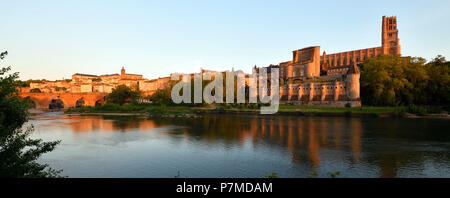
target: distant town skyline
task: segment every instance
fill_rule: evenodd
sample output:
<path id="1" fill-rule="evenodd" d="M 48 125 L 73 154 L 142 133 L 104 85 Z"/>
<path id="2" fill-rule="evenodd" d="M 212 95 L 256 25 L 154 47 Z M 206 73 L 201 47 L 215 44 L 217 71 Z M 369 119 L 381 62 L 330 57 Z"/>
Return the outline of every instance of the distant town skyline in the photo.
<path id="1" fill-rule="evenodd" d="M 399 36 L 403 56 L 420 56 L 429 60 L 439 54 L 450 58 L 450 29 L 446 24 L 450 17 L 450 1 L 383 1 L 369 2 L 347 1 L 321 1 L 317 3 L 305 1 L 228 1 L 224 2 L 196 1 L 135 1 L 131 2 L 89 1 L 12 1 L 2 2 L 0 16 L 3 20 L 0 30 L 0 51 L 9 51 L 8 57 L 2 61 L 2 66 L 13 65 L 13 71 L 20 72 L 21 80 L 34 79 L 46 79 L 51 80 L 70 78 L 72 74 L 79 73 L 99 75 L 116 73 L 124 66 L 131 73 L 143 74 L 145 78 L 152 79 L 167 76 L 174 72 L 190 73 L 199 71 L 200 67 L 213 70 L 230 70 L 234 67 L 249 73 L 254 65 L 267 66 L 292 59 L 292 54 L 286 53 L 308 46 L 321 46 L 321 50 L 329 53 L 380 46 L 381 40 L 381 16 L 397 16 L 399 23 Z"/>

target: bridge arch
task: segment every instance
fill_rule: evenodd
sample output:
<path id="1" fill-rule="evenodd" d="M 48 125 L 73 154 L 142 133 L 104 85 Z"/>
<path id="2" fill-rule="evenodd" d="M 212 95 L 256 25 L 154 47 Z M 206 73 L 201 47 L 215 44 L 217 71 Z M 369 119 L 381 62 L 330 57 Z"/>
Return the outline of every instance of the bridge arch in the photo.
<path id="1" fill-rule="evenodd" d="M 85 101 L 83 97 L 82 97 L 76 101 L 75 106 L 77 108 L 84 106 L 85 106 Z"/>
<path id="2" fill-rule="evenodd" d="M 51 109 L 62 109 L 64 108 L 64 104 L 63 99 L 62 101 L 59 97 L 57 98 L 53 98 L 50 103 L 48 108 Z"/>
<path id="3" fill-rule="evenodd" d="M 102 100 L 98 100 L 95 102 L 95 106 L 100 106 L 104 104 L 104 101 Z"/>
<path id="4" fill-rule="evenodd" d="M 36 109 L 37 105 L 35 101 L 29 96 L 28 96 L 24 98 L 23 98 L 25 102 L 29 103 L 32 109 Z"/>
<path id="5" fill-rule="evenodd" d="M 76 107 L 78 102 L 78 107 L 82 103 L 80 100 L 81 98 L 84 102 L 82 106 L 93 106 L 105 103 L 105 98 L 108 93 L 27 93 L 23 92 L 19 94 L 21 98 L 28 98 L 33 101 L 36 108 L 42 109 L 46 109 L 50 108 L 50 104 L 53 103 L 52 108 L 54 108 L 56 103 L 63 104 L 63 107 L 63 108 Z"/>
<path id="6" fill-rule="evenodd" d="M 30 99 L 29 101 L 32 109 L 36 109 L 37 107 L 37 106 L 36 102 Z"/>

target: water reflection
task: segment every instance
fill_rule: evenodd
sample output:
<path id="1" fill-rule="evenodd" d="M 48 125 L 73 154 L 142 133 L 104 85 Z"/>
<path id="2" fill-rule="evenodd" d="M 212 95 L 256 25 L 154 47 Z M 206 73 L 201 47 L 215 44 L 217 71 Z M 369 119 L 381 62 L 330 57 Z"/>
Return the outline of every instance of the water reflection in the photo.
<path id="1" fill-rule="evenodd" d="M 155 119 L 151 120 L 145 118 L 104 116 L 71 116 L 59 115 L 49 123 L 40 123 L 41 118 L 36 118 L 36 124 L 43 128 L 58 127 L 65 128 L 70 127 L 70 132 L 80 134 L 86 133 L 143 132 L 160 129 L 157 137 L 151 135 L 151 139 L 160 138 L 173 141 L 194 150 L 200 146 L 206 153 L 211 147 L 211 155 L 223 155 L 237 149 L 237 153 L 230 157 L 241 162 L 240 166 L 262 170 L 273 169 L 284 177 L 306 177 L 309 172 L 317 171 L 323 176 L 332 171 L 341 171 L 347 177 L 450 177 L 449 167 L 450 157 L 450 135 L 448 131 L 449 123 L 443 120 L 372 119 L 354 118 L 300 117 L 292 117 L 220 116 L 210 116 L 202 118 Z M 215 168 L 213 162 L 202 164 L 206 168 L 204 173 L 192 173 L 192 177 L 216 177 Z M 182 152 L 187 156 L 171 161 L 181 166 L 187 166 L 199 163 L 190 161 L 189 152 Z M 244 175 L 226 175 L 230 177 L 260 177 L 250 170 L 242 170 Z M 116 141 L 125 141 L 125 137 L 121 136 Z M 261 160 L 275 164 L 260 164 Z M 220 148 L 218 152 L 213 154 L 214 148 Z M 230 169 L 232 173 L 236 167 L 225 167 Z M 133 133 L 135 138 L 143 138 Z M 161 151 L 170 155 L 170 151 Z M 212 156 L 217 161 L 223 160 Z M 261 159 L 253 159 L 257 155 Z"/>

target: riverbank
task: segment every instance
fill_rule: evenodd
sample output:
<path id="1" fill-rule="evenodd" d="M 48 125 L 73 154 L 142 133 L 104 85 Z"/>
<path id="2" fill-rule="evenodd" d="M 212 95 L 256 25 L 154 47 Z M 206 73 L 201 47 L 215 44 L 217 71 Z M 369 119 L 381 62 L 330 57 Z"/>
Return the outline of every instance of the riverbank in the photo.
<path id="1" fill-rule="evenodd" d="M 141 105 L 126 105 L 122 106 L 109 104 L 98 107 L 92 107 L 70 108 L 65 111 L 66 114 L 73 115 L 99 115 L 122 116 L 137 116 L 160 117 L 166 117 L 170 118 L 177 117 L 198 117 L 204 115 L 224 114 L 243 115 L 260 115 L 260 109 L 257 105 L 253 106 L 239 106 L 235 107 L 226 105 L 212 105 L 205 107 L 171 106 Z M 423 113 L 419 114 L 409 113 L 406 107 L 372 107 L 348 108 L 330 107 L 308 106 L 280 105 L 279 110 L 275 115 L 304 116 L 317 116 L 340 117 L 394 117 L 417 118 L 431 118 L 450 119 L 450 115 L 446 112 L 442 113 L 428 114 Z"/>

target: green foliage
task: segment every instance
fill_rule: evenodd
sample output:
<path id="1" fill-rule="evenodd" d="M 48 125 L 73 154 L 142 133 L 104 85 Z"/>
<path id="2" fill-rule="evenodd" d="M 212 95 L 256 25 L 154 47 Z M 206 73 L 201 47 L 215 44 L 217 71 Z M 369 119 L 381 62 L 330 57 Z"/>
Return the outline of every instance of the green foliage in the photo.
<path id="1" fill-rule="evenodd" d="M 336 172 L 329 172 L 328 174 L 331 178 L 335 178 L 339 176 L 340 174 L 340 172 L 338 171 Z"/>
<path id="2" fill-rule="evenodd" d="M 191 99 L 192 99 L 191 103 L 186 103 L 176 104 L 172 101 L 171 97 L 171 93 L 172 89 L 179 81 L 169 81 L 168 86 L 164 89 L 160 89 L 155 92 L 150 98 L 150 99 L 154 105 L 155 104 L 165 106 L 191 106 L 189 107 L 198 106 L 202 106 L 206 104 L 207 103 L 197 104 L 193 103 L 194 86 L 194 82 L 192 78 L 191 83 Z M 184 90 L 180 90 L 180 95 L 182 95 Z M 205 85 L 205 81 L 203 81 L 203 88 Z"/>
<path id="3" fill-rule="evenodd" d="M 170 90 L 168 87 L 167 89 L 157 90 L 150 98 L 151 101 L 156 104 L 163 105 L 172 105 L 173 103 L 170 96 Z"/>
<path id="4" fill-rule="evenodd" d="M 441 55 L 437 55 L 433 60 L 432 63 L 443 64 L 447 62 L 445 57 Z"/>
<path id="5" fill-rule="evenodd" d="M 397 117 L 405 117 L 406 113 L 407 113 L 407 109 L 404 107 L 398 107 L 393 111 L 393 115 Z"/>
<path id="6" fill-rule="evenodd" d="M 262 104 L 260 103 L 230 103 L 232 104 L 227 103 L 223 103 L 221 104 L 216 104 L 216 106 L 215 110 L 220 112 L 221 111 L 229 110 L 232 109 L 236 109 L 244 111 L 257 110 L 259 110 Z"/>
<path id="7" fill-rule="evenodd" d="M 318 173 L 316 172 L 312 172 L 309 176 L 308 174 L 308 178 L 317 178 L 318 177 Z"/>
<path id="8" fill-rule="evenodd" d="M 102 105 L 100 105 L 93 107 L 85 106 L 76 108 L 74 107 L 69 108 L 64 112 L 69 113 L 104 113 L 102 112 L 109 113 L 144 113 L 148 113 L 151 115 L 163 115 L 168 113 L 165 106 L 161 106 L 148 104 L 129 104 L 121 105 L 109 102 Z M 178 110 L 174 107 L 170 108 L 175 111 L 177 111 Z"/>
<path id="9" fill-rule="evenodd" d="M 450 104 L 450 62 L 446 62 L 444 57 L 438 55 L 434 60 L 426 65 L 426 69 L 429 76 L 429 80 L 426 88 L 422 94 L 427 96 L 426 104 L 433 105 L 441 105 L 445 104 L 448 107 Z"/>
<path id="10" fill-rule="evenodd" d="M 68 89 L 64 87 L 57 87 L 56 86 L 55 91 L 60 91 L 61 90 L 65 91 Z"/>
<path id="11" fill-rule="evenodd" d="M 441 107 L 437 106 L 417 106 L 412 104 L 405 107 L 396 107 L 394 114 L 395 115 L 399 117 L 404 117 L 406 113 L 414 114 L 416 115 L 423 116 L 429 114 L 439 114 L 443 112 L 443 110 Z"/>
<path id="12" fill-rule="evenodd" d="M 226 108 L 223 106 L 217 106 L 215 107 L 217 108 L 213 109 L 219 113 L 222 113 L 226 111 Z"/>
<path id="13" fill-rule="evenodd" d="M 91 78 L 92 82 L 99 82 L 103 80 L 100 78 L 92 78 L 92 80 Z"/>
<path id="14" fill-rule="evenodd" d="M 327 175 L 331 178 L 336 178 L 341 174 L 340 171 L 335 171 L 337 172 L 328 172 Z M 312 172 L 309 176 L 308 174 L 308 178 L 316 178 L 320 175 L 318 173 L 314 171 L 315 172 Z"/>
<path id="15" fill-rule="evenodd" d="M 425 60 L 421 58 L 401 57 L 385 55 L 376 58 L 366 60 L 363 65 L 361 75 L 361 98 L 365 104 L 374 105 L 388 105 L 393 106 L 403 104 L 409 104 L 413 103 L 415 99 L 414 96 L 419 86 L 425 86 L 422 83 L 430 78 L 426 74 L 424 66 Z"/>
<path id="16" fill-rule="evenodd" d="M 0 177 L 10 177 L 14 178 L 27 177 L 58 177 L 60 172 L 50 168 L 47 164 L 40 164 L 35 161 L 43 154 L 53 150 L 60 141 L 50 142 L 44 142 L 39 139 L 32 139 L 28 137 L 33 130 L 33 127 L 28 127 L 25 131 L 22 127 L 29 117 L 28 109 L 31 107 L 29 103 L 19 98 L 17 91 L 17 84 L 15 81 L 18 77 L 18 73 L 6 74 L 10 70 L 10 66 L 6 68 L 2 68 L 0 72 Z M 4 58 L 5 54 L 1 53 L 0 58 Z"/>
<path id="17" fill-rule="evenodd" d="M 395 106 L 415 104 L 418 105 L 442 105 L 449 104 L 450 100 L 450 85 L 449 62 L 445 62 L 445 58 L 439 56 L 433 61 L 427 64 L 425 59 L 418 57 L 401 57 L 395 56 L 384 55 L 367 60 L 363 63 L 361 75 L 361 97 L 363 104 L 370 105 L 381 106 L 379 105 Z"/>
<path id="18" fill-rule="evenodd" d="M 266 178 L 278 178 L 278 177 L 277 173 L 274 173 L 270 174 L 266 173 Z"/>
<path id="19" fill-rule="evenodd" d="M 29 92 L 32 93 L 41 93 L 41 90 L 38 88 L 33 88 L 32 90 L 31 88 Z"/>
<path id="20" fill-rule="evenodd" d="M 411 104 L 411 106 L 410 104 L 407 108 L 407 112 L 410 113 L 422 116 L 427 114 L 427 109 L 423 107 L 417 106 Z"/>
<path id="21" fill-rule="evenodd" d="M 94 113 L 95 111 L 104 112 L 140 112 L 144 111 L 146 107 L 144 106 L 134 105 L 130 104 L 126 105 L 121 105 L 113 103 L 109 103 L 109 102 L 103 105 L 94 107 L 93 109 Z"/>
<path id="22" fill-rule="evenodd" d="M 128 102 L 139 99 L 141 96 L 141 94 L 138 90 L 134 90 L 125 85 L 120 85 L 115 88 L 112 91 L 107 97 L 106 100 L 111 103 L 122 105 Z"/>
<path id="23" fill-rule="evenodd" d="M 207 106 L 206 102 L 202 99 L 202 103 L 194 103 L 194 79 L 192 75 L 191 78 L 191 103 L 188 103 L 174 104 L 171 98 L 171 92 L 172 88 L 180 81 L 169 81 L 169 85 L 165 89 L 159 90 L 154 93 L 151 98 L 151 101 L 155 103 L 155 104 L 168 105 L 189 106 L 193 107 L 194 106 L 198 107 L 203 106 Z M 214 80 L 215 76 L 212 77 L 213 80 L 202 80 L 202 90 L 210 83 Z M 224 97 L 223 101 L 225 101 L 226 95 L 226 78 L 223 78 L 223 97 Z M 236 99 L 237 93 L 237 82 L 235 77 L 234 90 L 234 95 Z M 180 95 L 183 95 L 183 90 L 180 90 Z M 214 95 L 216 90 L 212 90 L 212 94 Z"/>
<path id="24" fill-rule="evenodd" d="M 146 109 L 147 113 L 148 113 L 153 116 L 158 116 L 166 114 L 168 112 L 164 109 L 166 108 L 162 106 L 153 106 L 155 107 L 148 108 Z"/>
<path id="25" fill-rule="evenodd" d="M 95 109 L 106 111 L 116 111 L 121 109 L 121 105 L 113 103 L 108 103 L 110 102 L 103 104 L 105 105 L 95 107 Z"/>
<path id="26" fill-rule="evenodd" d="M 22 87 L 30 87 L 30 83 L 41 83 L 44 81 L 42 80 L 32 80 L 30 79 L 25 81 L 17 80 L 16 79 L 17 86 Z"/>

